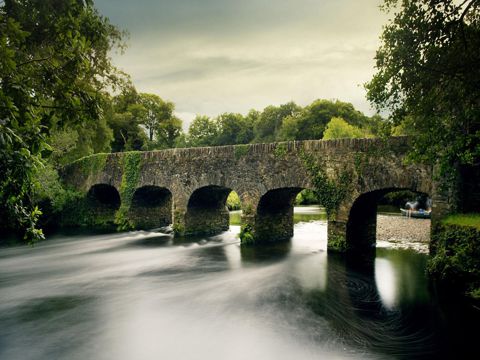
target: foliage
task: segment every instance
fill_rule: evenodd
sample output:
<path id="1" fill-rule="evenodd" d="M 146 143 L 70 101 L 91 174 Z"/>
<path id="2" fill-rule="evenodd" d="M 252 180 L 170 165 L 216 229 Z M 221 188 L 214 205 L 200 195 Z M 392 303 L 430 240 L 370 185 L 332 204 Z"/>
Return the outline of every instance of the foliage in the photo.
<path id="1" fill-rule="evenodd" d="M 290 102 L 279 106 L 269 106 L 265 108 L 256 121 L 254 127 L 255 138 L 254 142 L 272 142 L 278 139 L 278 134 L 286 118 L 295 116 L 302 108 L 293 102 Z"/>
<path id="2" fill-rule="evenodd" d="M 58 168 L 73 162 L 78 159 L 95 153 L 106 152 L 110 152 L 111 148 L 111 143 L 113 139 L 113 130 L 106 124 L 106 119 L 103 117 L 93 124 L 83 124 L 73 127 L 67 126 L 62 129 L 52 131 L 49 138 L 49 143 L 51 147 L 51 152 L 48 161 L 53 164 Z"/>
<path id="3" fill-rule="evenodd" d="M 317 196 L 315 192 L 309 189 L 303 189 L 297 196 L 295 200 L 295 204 L 298 205 L 304 205 L 319 204 L 319 201 Z"/>
<path id="4" fill-rule="evenodd" d="M 401 125 L 412 136 L 413 144 L 410 158 L 417 161 L 424 161 L 434 164 L 439 163 L 444 176 L 450 174 L 457 165 L 472 165 L 480 163 L 480 104 L 478 100 L 480 96 L 480 51 L 480 1 L 476 0 L 457 1 L 451 0 L 385 0 L 383 10 L 394 15 L 383 30 L 381 47 L 377 50 L 376 59 L 377 72 L 366 86 L 369 100 L 381 111 L 388 111 L 390 115 L 389 119 L 393 126 Z"/>
<path id="5" fill-rule="evenodd" d="M 253 233 L 253 229 L 251 225 L 247 224 L 248 225 L 242 225 L 241 230 L 239 235 L 242 245 L 250 245 L 254 243 L 255 241 L 255 239 Z"/>
<path id="6" fill-rule="evenodd" d="M 442 224 L 433 232 L 432 241 L 432 248 L 434 256 L 430 259 L 427 268 L 428 272 L 434 279 L 438 280 L 442 287 L 446 286 L 449 291 L 453 289 L 460 292 L 464 292 L 471 296 L 478 294 L 480 287 L 480 231 L 477 227 L 446 224 Z M 478 213 L 474 218 L 478 219 Z"/>
<path id="7" fill-rule="evenodd" d="M 331 251 L 340 253 L 344 253 L 348 251 L 349 249 L 347 242 L 345 237 L 341 235 L 333 233 L 329 233 L 328 238 L 328 250 Z"/>
<path id="8" fill-rule="evenodd" d="M 243 117 L 241 114 L 229 113 L 223 113 L 214 120 L 217 122 L 218 129 L 218 133 L 217 137 L 215 141 L 215 145 L 223 145 L 244 144 L 248 144 L 253 138 L 253 124 L 249 122 L 247 118 Z"/>
<path id="9" fill-rule="evenodd" d="M 282 140 L 310 140 L 323 138 L 326 125 L 330 122 L 332 118 L 337 117 L 344 119 L 350 125 L 361 128 L 371 128 L 375 122 L 382 121 L 377 117 L 370 119 L 366 116 L 354 108 L 352 104 L 339 101 L 321 100 L 317 100 L 303 109 L 293 114 L 285 119 L 279 132 L 277 139 Z"/>
<path id="10" fill-rule="evenodd" d="M 63 209 L 65 205 L 73 195 L 62 186 L 58 173 L 52 164 L 47 164 L 44 169 L 40 173 L 39 171 L 34 194 L 37 203 L 41 203 L 44 201 L 50 202 L 53 213 L 59 213 Z"/>
<path id="11" fill-rule="evenodd" d="M 134 228 L 135 224 L 128 219 L 128 211 L 129 211 L 140 175 L 140 171 L 142 159 L 142 154 L 139 152 L 126 152 L 123 157 L 123 173 L 120 188 L 121 205 L 115 215 L 115 222 L 118 226 L 118 230 L 128 230 Z"/>
<path id="12" fill-rule="evenodd" d="M 166 119 L 160 123 L 156 129 L 156 140 L 151 148 L 158 149 L 175 148 L 179 143 L 179 138 L 183 133 L 182 126 L 182 122 L 177 116 L 173 116 L 167 119 Z"/>
<path id="13" fill-rule="evenodd" d="M 56 169 L 52 163 L 47 163 L 42 171 L 37 173 L 37 177 L 34 190 L 34 203 L 39 205 L 42 210 L 42 216 L 39 218 L 42 228 L 55 227 L 60 224 L 62 215 L 72 204 L 76 204 L 73 212 L 77 220 L 83 210 L 82 206 L 79 206 L 83 197 L 81 193 L 65 187 L 62 182 Z"/>
<path id="14" fill-rule="evenodd" d="M 243 145 L 237 145 L 234 147 L 234 151 L 235 157 L 237 160 L 244 156 L 245 156 L 249 153 L 250 147 L 247 145 Z"/>
<path id="15" fill-rule="evenodd" d="M 330 120 L 326 126 L 323 136 L 324 140 L 344 138 L 358 138 L 367 137 L 366 132 L 355 126 L 349 124 L 341 118 L 335 117 Z"/>
<path id="16" fill-rule="evenodd" d="M 148 140 L 141 146 L 137 145 L 133 148 L 130 144 L 125 146 L 134 149 L 138 149 L 142 148 L 147 150 L 156 149 L 163 149 L 175 147 L 176 140 L 182 133 L 182 121 L 173 115 L 174 107 L 173 103 L 162 100 L 159 96 L 154 94 L 141 93 L 128 98 L 123 97 L 118 100 L 123 101 L 129 102 L 121 107 L 125 108 L 122 113 L 127 115 L 126 118 L 129 119 L 129 124 L 122 123 L 126 127 L 118 129 L 121 135 L 130 125 L 134 131 L 130 133 L 138 138 L 143 138 L 139 133 L 144 131 L 141 125 L 145 128 L 148 134 Z"/>
<path id="17" fill-rule="evenodd" d="M 207 116 L 203 116 L 197 115 L 191 124 L 189 128 L 188 139 L 187 141 L 189 145 L 194 147 L 211 146 L 215 145 L 217 136 L 219 132 L 219 128 L 217 122 Z"/>
<path id="18" fill-rule="evenodd" d="M 52 130 L 60 131 L 68 125 L 76 129 L 86 123 L 94 124 L 102 117 L 101 104 L 104 91 L 122 83 L 120 74 L 111 64 L 109 54 L 113 48 L 122 47 L 120 32 L 97 12 L 90 1 L 69 0 L 61 1 L 8 0 L 0 4 L 0 172 L 2 176 L 0 183 L 0 216 L 3 227 L 22 229 L 29 242 L 43 238 L 41 232 L 35 228 L 40 212 L 33 203 L 33 192 L 36 175 L 42 168 L 42 157 L 51 152 L 47 142 Z"/>
<path id="19" fill-rule="evenodd" d="M 185 226 L 184 222 L 178 220 L 181 219 L 185 216 L 180 211 L 176 210 L 174 212 L 174 218 L 175 220 L 173 226 L 173 231 L 175 235 L 179 236 L 183 236 L 185 233 Z"/>
<path id="20" fill-rule="evenodd" d="M 279 159 L 283 159 L 285 158 L 288 151 L 287 145 L 284 143 L 276 143 L 273 152 L 274 157 Z"/>
<path id="21" fill-rule="evenodd" d="M 75 161 L 74 163 L 79 165 L 83 175 L 86 176 L 94 175 L 102 171 L 105 167 L 108 156 L 108 153 L 99 153 L 82 158 Z"/>
<path id="22" fill-rule="evenodd" d="M 445 224 L 452 225 L 456 225 L 477 228 L 475 229 L 480 230 L 480 214 L 476 213 L 472 213 L 468 214 L 453 214 L 448 216 L 444 219 L 442 219 L 442 223 Z"/>
<path id="23" fill-rule="evenodd" d="M 319 163 L 309 154 L 301 153 L 305 168 L 312 178 L 314 189 L 320 204 L 325 207 L 328 219 L 331 220 L 335 220 L 341 202 L 345 200 L 351 188 L 353 175 L 350 171 L 344 170 L 336 174 L 336 178 L 331 178 L 326 171 L 326 167 L 324 163 Z"/>
<path id="24" fill-rule="evenodd" d="M 280 141 L 287 140 L 321 139 L 327 123 L 331 121 L 333 117 L 343 117 L 347 124 L 342 127 L 347 129 L 347 133 L 341 136 L 356 137 L 365 136 L 369 134 L 377 135 L 383 132 L 383 120 L 379 115 L 369 118 L 354 108 L 352 104 L 337 101 L 317 100 L 308 106 L 303 108 L 292 102 L 278 106 L 268 106 L 262 112 L 251 109 L 246 116 L 234 113 L 225 113 L 213 118 L 205 116 L 197 116 L 190 126 L 186 140 L 188 146 L 210 146 Z"/>
<path id="25" fill-rule="evenodd" d="M 190 146 L 212 146 L 223 145 L 246 144 L 250 142 L 253 138 L 253 123 L 251 123 L 251 118 L 242 116 L 241 114 L 231 113 L 224 113 L 213 119 L 206 116 L 198 116 L 195 118 L 190 126 L 189 131 L 188 142 Z"/>
<path id="26" fill-rule="evenodd" d="M 142 116 L 142 108 L 138 103 L 138 95 L 135 89 L 131 86 L 124 89 L 122 93 L 112 98 L 108 98 L 105 102 L 105 114 L 108 125 L 112 130 L 113 134 L 113 139 L 111 146 L 113 152 L 120 152 L 124 151 L 141 150 L 147 144 L 148 138 L 141 126 Z"/>
<path id="27" fill-rule="evenodd" d="M 138 97 L 141 115 L 142 120 L 140 122 L 144 125 L 148 132 L 149 136 L 149 141 L 152 142 L 154 138 L 155 133 L 157 132 L 160 125 L 161 124 L 166 121 L 173 117 L 174 104 L 170 102 L 166 102 L 159 97 L 160 96 L 154 94 L 140 93 Z"/>
<path id="28" fill-rule="evenodd" d="M 229 211 L 240 210 L 241 208 L 241 203 L 240 199 L 238 195 L 235 191 L 231 191 L 227 198 L 226 204 Z"/>

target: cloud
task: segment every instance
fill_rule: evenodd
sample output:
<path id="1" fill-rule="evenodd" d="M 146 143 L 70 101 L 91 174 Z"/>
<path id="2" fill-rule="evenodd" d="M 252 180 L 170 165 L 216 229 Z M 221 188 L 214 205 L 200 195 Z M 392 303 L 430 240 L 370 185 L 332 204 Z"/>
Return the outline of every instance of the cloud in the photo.
<path id="1" fill-rule="evenodd" d="M 125 55 L 114 57 L 114 62 L 131 75 L 138 89 L 143 92 L 152 92 L 176 103 L 177 114 L 191 120 L 193 114 L 204 114 L 212 116 L 229 111 L 246 113 L 250 108 L 261 109 L 270 104 L 278 104 L 292 100 L 304 105 L 318 98 L 336 98 L 351 102 L 362 111 L 370 112 L 362 84 L 370 79 L 374 71 L 374 55 L 382 25 L 387 19 L 378 9 L 381 0 L 245 0 L 241 1 L 223 0 L 139 0 L 135 2 L 123 0 L 96 0 L 100 11 L 121 27 L 129 29 L 131 34 L 130 46 Z"/>

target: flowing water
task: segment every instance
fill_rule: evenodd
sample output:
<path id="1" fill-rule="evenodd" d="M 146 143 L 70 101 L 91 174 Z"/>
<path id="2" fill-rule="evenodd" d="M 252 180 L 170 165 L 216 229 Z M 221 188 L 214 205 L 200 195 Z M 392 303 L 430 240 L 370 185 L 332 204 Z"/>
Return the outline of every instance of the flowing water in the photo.
<path id="1" fill-rule="evenodd" d="M 411 359 L 468 358 L 469 351 L 476 346 L 475 311 L 461 304 L 440 304 L 432 293 L 424 273 L 427 256 L 410 251 L 379 248 L 373 261 L 331 255 L 326 253 L 326 220 L 317 207 L 308 207 L 296 211 L 295 235 L 290 243 L 267 247 L 241 248 L 238 239 L 239 226 L 232 225 L 230 231 L 217 236 L 186 240 L 151 232 L 138 232 L 97 235 L 69 235 L 57 236 L 32 248 L 19 247 L 0 249 L 0 359 L 260 359 Z"/>

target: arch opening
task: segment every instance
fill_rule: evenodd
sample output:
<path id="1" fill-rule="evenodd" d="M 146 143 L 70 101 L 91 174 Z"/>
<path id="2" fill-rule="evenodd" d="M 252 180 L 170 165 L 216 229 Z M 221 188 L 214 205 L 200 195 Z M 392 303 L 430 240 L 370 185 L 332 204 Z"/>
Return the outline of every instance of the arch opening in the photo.
<path id="1" fill-rule="evenodd" d="M 257 211 L 255 218 L 255 237 L 258 242 L 269 242 L 289 240 L 293 236 L 294 220 L 294 205 L 297 195 L 304 189 L 297 187 L 290 187 L 288 188 L 280 188 L 267 191 L 261 198 L 258 204 Z"/>
<path id="2" fill-rule="evenodd" d="M 114 186 L 106 184 L 97 184 L 92 186 L 87 194 L 87 205 L 89 209 L 88 222 L 91 225 L 103 227 L 104 226 L 110 226 L 114 224 L 115 216 L 115 212 L 120 208 L 121 202 L 120 194 Z"/>
<path id="3" fill-rule="evenodd" d="M 229 216 L 230 226 L 240 226 L 242 222 L 241 219 L 242 215 L 242 211 L 241 200 L 238 194 L 238 193 L 233 190 L 232 190 L 227 197 L 226 204 L 227 208 L 229 212 Z"/>
<path id="4" fill-rule="evenodd" d="M 430 228 L 430 224 L 417 222 L 408 222 L 399 216 L 410 215 L 401 212 L 400 208 L 404 208 L 407 201 L 412 205 L 415 204 L 417 209 L 424 219 L 429 218 L 431 214 L 431 199 L 427 194 L 409 189 L 399 188 L 386 188 L 362 194 L 356 199 L 351 208 L 348 219 L 346 236 L 348 249 L 363 252 L 373 251 L 378 240 L 390 241 L 388 240 L 420 241 L 413 238 L 418 234 L 418 239 L 425 239 L 425 230 L 429 234 Z M 380 233 L 381 238 L 377 238 Z"/>
<path id="5" fill-rule="evenodd" d="M 129 218 L 133 220 L 137 228 L 142 229 L 148 229 L 172 225 L 173 199 L 172 194 L 169 189 L 156 186 L 149 185 L 138 188 L 133 195 L 132 202 L 129 213 Z"/>
<path id="6" fill-rule="evenodd" d="M 91 207 L 92 207 L 115 211 L 120 207 L 121 201 L 119 193 L 115 187 L 111 185 L 105 184 L 96 184 L 91 187 L 87 195 Z"/>
<path id="7" fill-rule="evenodd" d="M 227 198 L 232 190 L 226 187 L 212 185 L 197 189 L 192 193 L 188 202 L 185 218 L 185 235 L 201 234 L 208 235 L 216 234 L 229 229 L 230 219 L 229 212 L 226 204 Z"/>

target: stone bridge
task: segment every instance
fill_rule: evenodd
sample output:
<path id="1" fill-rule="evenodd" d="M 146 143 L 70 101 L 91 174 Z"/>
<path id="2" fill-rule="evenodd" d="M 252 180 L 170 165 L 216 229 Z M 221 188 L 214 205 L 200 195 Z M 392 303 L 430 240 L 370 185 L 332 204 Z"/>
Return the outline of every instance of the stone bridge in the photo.
<path id="1" fill-rule="evenodd" d="M 441 216 L 449 210 L 449 199 L 437 190 L 431 167 L 415 164 L 405 165 L 405 156 L 408 149 L 408 138 L 400 137 L 387 140 L 371 139 L 343 139 L 327 141 L 319 140 L 200 148 L 172 149 L 162 151 L 97 154 L 79 160 L 64 169 L 63 180 L 79 192 L 79 199 L 63 217 L 64 225 L 84 225 L 115 224 L 121 229 L 152 229 L 172 224 L 177 235 L 214 234 L 229 229 L 229 216 L 226 207 L 227 196 L 232 190 L 238 193 L 243 211 L 241 237 L 243 242 L 264 242 L 288 239 L 293 235 L 293 206 L 296 195 L 303 189 L 314 189 L 328 208 L 328 249 L 341 251 L 371 247 L 375 242 L 377 201 L 388 192 L 405 189 L 427 194 L 433 198 L 433 216 Z"/>

